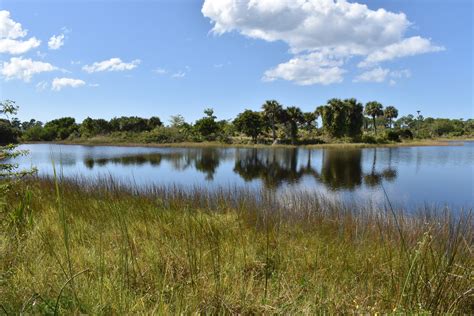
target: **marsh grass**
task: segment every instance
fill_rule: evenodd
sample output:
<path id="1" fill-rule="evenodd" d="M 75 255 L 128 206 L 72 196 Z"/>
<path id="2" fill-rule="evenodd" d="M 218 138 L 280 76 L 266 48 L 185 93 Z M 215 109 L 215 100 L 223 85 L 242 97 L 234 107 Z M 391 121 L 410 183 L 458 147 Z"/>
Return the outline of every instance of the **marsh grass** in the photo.
<path id="1" fill-rule="evenodd" d="M 189 189 L 173 186 L 151 186 L 141 190 L 130 188 L 111 179 L 103 179 L 93 182 L 78 179 L 68 180 L 58 177 L 51 179 L 34 178 L 16 183 L 7 196 L 8 203 L 1 211 L 0 254 L 0 313 L 79 313 L 102 314 L 153 313 L 259 314 L 264 313 L 302 314 L 355 312 L 360 313 L 474 313 L 473 267 L 473 218 L 471 212 L 425 209 L 409 214 L 387 207 L 382 209 L 327 200 L 323 197 L 303 192 L 297 192 L 275 195 L 268 191 L 255 191 L 233 188 L 209 190 L 197 187 Z"/>

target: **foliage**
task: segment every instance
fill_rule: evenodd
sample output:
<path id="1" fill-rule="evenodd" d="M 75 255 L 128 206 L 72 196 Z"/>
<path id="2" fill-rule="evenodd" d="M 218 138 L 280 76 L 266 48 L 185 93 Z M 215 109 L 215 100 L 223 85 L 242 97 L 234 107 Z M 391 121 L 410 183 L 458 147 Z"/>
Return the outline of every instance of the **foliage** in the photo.
<path id="1" fill-rule="evenodd" d="M 272 137 L 274 144 L 277 138 L 276 132 L 277 128 L 277 124 L 282 120 L 283 109 L 281 105 L 275 100 L 267 100 L 262 106 L 263 113 L 263 117 L 265 121 L 270 128 L 272 132 Z"/>
<path id="2" fill-rule="evenodd" d="M 89 117 L 87 117 L 82 123 L 79 129 L 81 136 L 87 137 L 91 137 L 102 134 L 106 134 L 110 132 L 111 130 L 111 124 L 107 121 L 103 119 L 93 119 Z"/>
<path id="3" fill-rule="evenodd" d="M 179 129 L 175 127 L 167 127 L 161 126 L 156 128 L 149 132 L 145 132 L 139 136 L 141 140 L 142 138 L 145 143 L 176 143 L 183 142 L 188 140 L 185 135 Z"/>
<path id="4" fill-rule="evenodd" d="M 12 144 L 1 144 L 16 140 L 9 138 L 11 135 L 1 133 L 1 124 L 0 127 L 0 149 L 0 212 L 5 205 L 5 196 L 8 192 L 10 187 L 10 180 L 21 176 L 35 172 L 35 170 L 17 170 L 18 164 L 11 162 L 11 159 L 27 153 L 23 151 L 16 150 L 16 145 Z M 13 100 L 7 100 L 0 103 L 0 114 L 8 118 L 11 115 L 16 115 L 19 108 Z"/>
<path id="5" fill-rule="evenodd" d="M 387 106 L 384 111 L 383 113 L 384 117 L 388 120 L 389 126 L 390 127 L 392 127 L 392 121 L 398 117 L 398 110 L 393 106 Z"/>
<path id="6" fill-rule="evenodd" d="M 78 131 L 79 127 L 76 123 L 74 118 L 70 117 L 65 117 L 53 120 L 48 122 L 44 125 L 44 129 L 46 130 L 48 135 L 53 135 L 52 139 L 56 139 L 63 140 L 67 139 L 73 133 Z"/>
<path id="7" fill-rule="evenodd" d="M 150 125 L 148 120 L 143 118 L 134 116 L 130 117 L 123 116 L 118 118 L 113 118 L 110 122 L 110 126 L 112 131 L 127 132 L 138 132 L 149 131 L 152 129 Z"/>
<path id="8" fill-rule="evenodd" d="M 376 118 L 383 115 L 384 113 L 382 104 L 376 101 L 371 101 L 366 104 L 365 109 L 365 114 L 373 118 L 373 128 L 376 133 L 377 129 Z"/>
<path id="9" fill-rule="evenodd" d="M 321 116 L 323 124 L 323 129 L 329 136 L 338 138 L 345 137 L 356 138 L 360 136 L 363 123 L 363 106 L 355 99 L 350 99 L 342 100 L 333 98 L 328 101 L 326 105 L 318 107 L 317 111 Z"/>
<path id="10" fill-rule="evenodd" d="M 200 136 L 204 138 L 204 140 L 210 141 L 216 139 L 220 130 L 219 125 L 216 121 L 216 118 L 213 113 L 214 113 L 212 109 L 205 109 L 204 112 L 206 116 L 202 118 L 197 120 L 194 125 L 194 129 Z"/>
<path id="11" fill-rule="evenodd" d="M 134 116 L 114 118 L 110 120 L 87 118 L 80 124 L 76 124 L 73 118 L 68 117 L 56 119 L 45 124 L 35 120 L 21 122 L 17 119 L 0 119 L 0 143 L 12 143 L 20 139 L 24 141 L 50 141 L 75 139 L 81 141 L 101 138 L 121 142 L 156 142 L 161 143 L 167 141 L 177 142 L 188 141 L 194 142 L 207 141 L 215 141 L 225 143 L 235 143 L 241 141 L 233 138 L 238 131 L 253 138 L 254 142 L 258 136 L 264 142 L 271 140 L 275 143 L 279 138 L 283 143 L 302 144 L 320 143 L 322 134 L 325 142 L 345 142 L 371 140 L 371 137 L 361 137 L 369 132 L 370 127 L 377 135 L 377 128 L 383 129 L 379 136 L 375 135 L 378 142 L 397 141 L 395 134 L 386 132 L 388 127 L 398 134 L 398 139 L 450 137 L 474 137 L 474 119 L 460 119 L 424 118 L 418 110 L 415 116 L 411 114 L 398 118 L 398 110 L 392 106 L 387 106 L 384 111 L 381 103 L 374 101 L 368 102 L 365 107 L 354 98 L 344 100 L 333 98 L 313 112 L 303 112 L 297 107 L 283 108 L 281 104 L 274 100 L 269 100 L 264 103 L 260 112 L 252 111 L 252 119 L 246 114 L 242 117 L 232 120 L 217 120 L 212 108 L 206 109 L 204 117 L 196 121 L 194 125 L 186 122 L 182 115 L 171 116 L 169 127 L 164 125 L 159 117 L 143 118 Z M 318 119 L 320 115 L 322 124 L 318 129 Z M 256 119 L 257 114 L 261 116 L 261 120 Z"/>
<path id="12" fill-rule="evenodd" d="M 282 117 L 282 122 L 286 124 L 288 127 L 289 135 L 292 144 L 296 144 L 298 136 L 298 129 L 300 124 L 304 123 L 304 118 L 303 113 L 300 108 L 294 106 L 286 108 L 283 112 Z"/>
<path id="13" fill-rule="evenodd" d="M 248 136 L 251 137 L 254 142 L 256 142 L 258 136 L 262 133 L 263 127 L 263 121 L 262 117 L 259 112 L 257 112 L 250 110 L 246 110 L 241 113 L 234 119 L 233 123 L 237 131 L 243 133 Z"/>

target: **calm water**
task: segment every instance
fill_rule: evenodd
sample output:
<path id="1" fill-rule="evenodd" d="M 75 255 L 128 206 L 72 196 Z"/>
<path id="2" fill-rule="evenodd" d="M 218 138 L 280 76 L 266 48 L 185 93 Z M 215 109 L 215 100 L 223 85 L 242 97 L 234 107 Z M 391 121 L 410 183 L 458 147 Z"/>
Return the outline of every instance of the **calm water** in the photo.
<path id="1" fill-rule="evenodd" d="M 464 146 L 348 149 L 280 149 L 212 148 L 153 148 L 98 146 L 55 145 L 45 144 L 23 145 L 19 148 L 30 150 L 30 155 L 16 159 L 22 168 L 36 166 L 39 170 L 39 175 L 51 175 L 53 171 L 52 160 L 66 177 L 88 177 L 95 179 L 100 176 L 112 176 L 130 185 L 173 184 L 185 186 L 249 186 L 256 189 L 263 188 L 280 192 L 288 190 L 308 190 L 347 200 L 369 200 L 376 203 L 384 203 L 383 185 L 392 202 L 400 206 L 415 207 L 429 205 L 473 208 L 474 204 L 474 142 L 466 142 Z"/>

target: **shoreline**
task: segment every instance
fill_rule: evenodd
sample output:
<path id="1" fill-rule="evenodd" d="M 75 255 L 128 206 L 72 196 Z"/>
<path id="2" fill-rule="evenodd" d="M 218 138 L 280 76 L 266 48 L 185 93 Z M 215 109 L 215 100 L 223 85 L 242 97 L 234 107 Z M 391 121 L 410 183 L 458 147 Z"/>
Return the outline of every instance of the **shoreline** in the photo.
<path id="1" fill-rule="evenodd" d="M 343 149 L 362 148 L 374 148 L 397 147 L 413 147 L 436 146 L 463 146 L 465 141 L 474 141 L 472 138 L 463 138 L 445 139 L 441 139 L 410 141 L 395 143 L 378 144 L 362 143 L 330 143 L 302 145 L 278 144 L 273 145 L 265 144 L 228 144 L 216 142 L 193 142 L 171 143 L 143 143 L 125 142 L 103 141 L 92 141 L 88 140 L 80 141 L 54 141 L 48 142 L 44 141 L 32 142 L 23 142 L 19 144 L 52 144 L 65 145 L 100 146 L 127 147 L 165 148 L 181 148 L 185 147 L 198 148 L 215 148 L 219 147 L 232 148 L 295 148 L 314 149 L 337 148 Z"/>

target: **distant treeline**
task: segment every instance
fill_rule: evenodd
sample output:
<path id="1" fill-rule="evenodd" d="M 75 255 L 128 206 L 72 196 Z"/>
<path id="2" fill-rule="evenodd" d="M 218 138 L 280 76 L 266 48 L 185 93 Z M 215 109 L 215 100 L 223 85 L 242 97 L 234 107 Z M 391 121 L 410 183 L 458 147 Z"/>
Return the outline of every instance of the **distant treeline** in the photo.
<path id="1" fill-rule="evenodd" d="M 419 111 L 414 115 L 409 115 L 398 118 L 398 110 L 392 106 L 385 107 L 377 101 L 371 101 L 364 105 L 353 98 L 343 100 L 334 98 L 310 112 L 304 112 L 297 106 L 284 107 L 275 100 L 266 101 L 261 107 L 261 111 L 245 110 L 232 120 L 218 120 L 212 109 L 204 109 L 204 116 L 193 123 L 187 122 L 182 115 L 173 116 L 166 126 L 158 116 L 148 118 L 134 117 L 117 117 L 110 120 L 86 118 L 82 123 L 76 122 L 74 118 L 64 117 L 43 123 L 34 119 L 22 122 L 16 118 L 0 120 L 0 143 L 8 143 L 18 141 L 48 141 L 88 139 L 104 136 L 113 141 L 156 143 L 196 142 L 205 141 L 218 141 L 226 143 L 236 142 L 310 144 L 339 140 L 370 143 L 380 143 L 415 138 L 474 136 L 474 119 L 460 119 L 424 118 Z M 320 127 L 318 121 L 323 122 Z"/>

